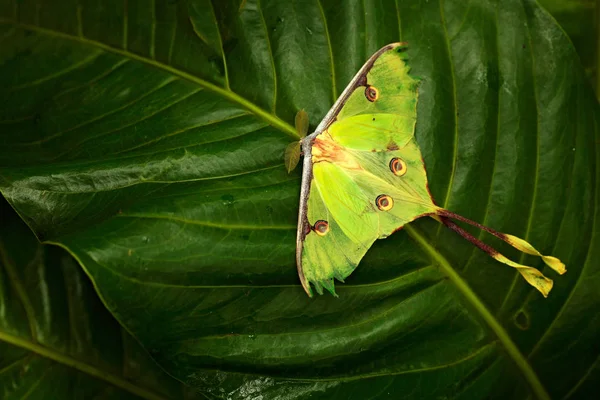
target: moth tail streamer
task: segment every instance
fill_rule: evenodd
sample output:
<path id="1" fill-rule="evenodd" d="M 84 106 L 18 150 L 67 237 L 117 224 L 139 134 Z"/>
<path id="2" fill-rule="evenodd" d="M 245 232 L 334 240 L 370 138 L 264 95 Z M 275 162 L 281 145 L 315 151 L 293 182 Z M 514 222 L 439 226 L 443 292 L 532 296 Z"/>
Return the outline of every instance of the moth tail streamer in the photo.
<path id="1" fill-rule="evenodd" d="M 518 250 L 528 254 L 541 257 L 545 264 L 561 275 L 566 272 L 566 266 L 557 257 L 543 255 L 531 245 L 531 244 L 524 240 L 515 236 L 499 232 L 495 230 L 468 219 L 462 216 L 443 209 L 438 210 L 438 214 L 447 217 L 467 223 L 485 231 L 502 240 Z"/>
<path id="2" fill-rule="evenodd" d="M 561 275 L 566 272 L 566 266 L 557 257 L 543 255 L 538 251 L 530 244 L 524 240 L 512 235 L 505 234 L 506 239 L 505 241 L 511 245 L 519 250 L 528 254 L 535 255 L 541 257 L 545 264 Z"/>
<path id="3" fill-rule="evenodd" d="M 538 270 L 532 267 L 516 263 L 506 257 L 491 247 L 461 228 L 446 217 L 441 217 L 441 222 L 449 228 L 454 231 L 489 255 L 496 260 L 502 263 L 510 266 L 518 270 L 521 275 L 528 283 L 541 292 L 544 297 L 547 297 L 553 286 L 553 281 L 545 276 Z"/>

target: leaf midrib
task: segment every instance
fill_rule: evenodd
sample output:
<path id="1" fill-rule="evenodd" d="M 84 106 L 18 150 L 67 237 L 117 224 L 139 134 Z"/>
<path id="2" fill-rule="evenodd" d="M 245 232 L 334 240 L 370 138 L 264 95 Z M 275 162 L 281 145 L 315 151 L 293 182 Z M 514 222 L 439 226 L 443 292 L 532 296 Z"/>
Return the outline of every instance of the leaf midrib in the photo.
<path id="1" fill-rule="evenodd" d="M 474 352 L 454 361 L 430 367 L 415 368 L 415 369 L 391 372 L 392 371 L 377 372 L 359 375 L 355 375 L 347 377 L 337 377 L 333 379 L 329 378 L 319 378 L 309 379 L 303 378 L 287 377 L 286 380 L 296 382 L 304 382 L 308 383 L 323 382 L 329 382 L 333 381 L 338 382 L 350 382 L 362 379 L 366 379 L 378 377 L 392 377 L 427 372 L 431 372 L 460 365 L 461 363 L 470 361 L 471 360 L 495 345 L 495 342 L 491 342 L 479 348 Z"/>
<path id="2" fill-rule="evenodd" d="M 0 340 L 7 343 L 21 348 L 66 366 L 72 368 L 124 390 L 136 395 L 142 398 L 152 400 L 166 400 L 166 398 L 156 393 L 142 387 L 136 385 L 118 376 L 105 371 L 101 370 L 96 367 L 59 352 L 55 350 L 10 334 L 0 330 Z"/>
<path id="3" fill-rule="evenodd" d="M 20 300 L 25 310 L 31 331 L 32 339 L 28 340 L 14 335 L 10 333 L 0 330 L 0 342 L 5 342 L 23 349 L 61 364 L 75 369 L 143 398 L 151 400 L 163 400 L 165 398 L 149 390 L 134 384 L 116 375 L 101 370 L 94 366 L 85 363 L 60 352 L 54 349 L 49 348 L 35 341 L 37 335 L 36 332 L 32 306 L 26 291 L 15 271 L 15 267 L 10 259 L 5 255 L 7 254 L 2 242 L 0 240 L 0 260 L 13 284 L 18 294 Z M 34 261 L 36 257 L 34 254 Z"/>
<path id="4" fill-rule="evenodd" d="M 275 115 L 267 112 L 238 94 L 232 91 L 223 88 L 191 74 L 177 69 L 167 64 L 124 50 L 116 48 L 95 40 L 89 39 L 84 36 L 76 36 L 53 30 L 0 17 L 0 23 L 9 24 L 33 31 L 67 40 L 73 41 L 96 47 L 108 52 L 120 55 L 155 67 L 176 76 L 194 83 L 200 86 L 212 91 L 234 103 L 239 104 L 270 124 L 295 139 L 299 139 L 299 135 L 293 127 Z"/>
<path id="5" fill-rule="evenodd" d="M 507 332 L 469 286 L 441 253 L 431 245 L 423 235 L 419 231 L 409 224 L 403 227 L 406 231 L 435 262 L 437 262 L 443 272 L 453 283 L 464 298 L 477 312 L 486 324 L 494 333 L 529 385 L 532 391 L 538 399 L 551 400 L 549 395 L 525 356 L 520 351 Z"/>

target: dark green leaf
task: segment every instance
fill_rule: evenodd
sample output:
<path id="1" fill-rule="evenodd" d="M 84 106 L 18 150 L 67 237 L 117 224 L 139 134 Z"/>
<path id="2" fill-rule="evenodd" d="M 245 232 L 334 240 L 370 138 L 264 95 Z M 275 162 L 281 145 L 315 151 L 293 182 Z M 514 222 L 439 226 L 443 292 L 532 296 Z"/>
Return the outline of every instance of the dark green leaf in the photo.
<path id="1" fill-rule="evenodd" d="M 216 398 L 319 398 L 328 399 L 409 398 L 548 398 L 591 398 L 600 372 L 598 337 L 600 330 L 600 231 L 598 227 L 598 106 L 570 42 L 549 15 L 532 0 L 490 1 L 281 1 L 129 2 L 4 2 L 0 14 L 0 87 L 4 88 L 0 110 L 0 189 L 40 238 L 70 249 L 91 277 L 110 310 L 171 374 Z M 284 147 L 297 136 L 292 124 L 297 110 L 306 109 L 313 128 L 364 61 L 382 45 L 401 39 L 409 42 L 413 74 L 421 78 L 417 128 L 433 196 L 441 205 L 492 227 L 527 239 L 540 251 L 560 257 L 567 264 L 568 274 L 556 278 L 554 290 L 546 301 L 508 268 L 495 262 L 431 220 L 419 220 L 387 240 L 377 242 L 355 274 L 337 288 L 340 298 L 307 299 L 299 285 L 294 264 L 295 229 L 300 173 L 288 175 L 283 164 Z M 519 255 L 494 240 L 483 237 L 512 258 Z M 520 260 L 541 267 L 533 257 Z"/>
<path id="2" fill-rule="evenodd" d="M 2 223 L 0 231 L 0 395 L 1 399 L 109 399 L 183 399 L 202 398 L 162 371 L 136 341 L 118 323 L 103 306 L 88 279 L 71 256 L 62 249 L 40 244 L 3 198 L 0 198 L 0 216 Z"/>
<path id="3" fill-rule="evenodd" d="M 600 96 L 600 79 L 598 79 L 598 66 L 600 59 L 598 52 L 600 48 L 600 8 L 596 0 L 540 0 L 540 4 L 548 10 L 569 36 L 575 47 L 587 74 L 590 80 L 596 88 L 597 96 Z"/>

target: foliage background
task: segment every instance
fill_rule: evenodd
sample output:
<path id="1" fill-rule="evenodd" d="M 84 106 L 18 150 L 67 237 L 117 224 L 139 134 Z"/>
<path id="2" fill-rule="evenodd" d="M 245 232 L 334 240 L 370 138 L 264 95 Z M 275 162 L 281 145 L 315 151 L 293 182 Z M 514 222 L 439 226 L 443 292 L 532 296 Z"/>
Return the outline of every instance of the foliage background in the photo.
<path id="1" fill-rule="evenodd" d="M 600 80 L 598 76 L 599 52 L 599 48 L 600 44 L 598 30 L 598 21 L 600 18 L 600 10 L 596 0 L 577 0 L 573 1 L 557 0 L 541 0 L 539 3 L 549 11 L 565 31 L 568 35 L 576 49 L 587 74 L 597 93 L 600 93 Z"/>
<path id="2" fill-rule="evenodd" d="M 206 398 L 210 399 L 389 398 L 401 393 L 406 398 L 592 398 L 600 376 L 597 249 L 597 196 L 598 108 L 585 81 L 597 82 L 597 10 L 594 2 L 543 1 L 572 39 L 580 57 L 549 16 L 530 1 L 498 2 L 349 2 L 341 8 L 333 2 L 219 2 L 154 2 L 58 2 L 52 6 L 31 1 L 0 3 L 0 85 L 3 89 L 0 142 L 0 190 L 10 203 L 2 202 L 0 238 L 0 385 L 3 398 Z M 540 299 L 511 272 L 493 263 L 430 221 L 419 221 L 389 239 L 376 244 L 354 276 L 338 289 L 343 301 L 325 297 L 307 300 L 298 285 L 292 256 L 299 173 L 286 175 L 281 156 L 293 133 L 290 124 L 298 107 L 308 108 L 313 128 L 366 57 L 381 45 L 398 39 L 398 14 L 402 39 L 411 41 L 414 72 L 423 78 L 417 136 L 424 153 L 435 198 L 462 214 L 524 237 L 568 262 L 569 273 L 558 279 L 550 299 Z M 86 278 L 77 263 L 82 264 L 95 286 Z M 30 230 L 48 244 L 38 244 Z M 391 4 L 400 13 L 384 12 Z"/>

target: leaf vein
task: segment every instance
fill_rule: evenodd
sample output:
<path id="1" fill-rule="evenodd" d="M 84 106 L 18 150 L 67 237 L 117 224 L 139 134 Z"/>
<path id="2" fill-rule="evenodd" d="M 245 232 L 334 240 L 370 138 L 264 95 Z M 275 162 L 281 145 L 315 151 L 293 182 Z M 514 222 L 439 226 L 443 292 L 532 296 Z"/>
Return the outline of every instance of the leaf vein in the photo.
<path id="1" fill-rule="evenodd" d="M 577 389 L 583 384 L 590 375 L 594 369 L 595 368 L 600 364 L 600 355 L 599 355 L 577 382 L 572 388 L 563 398 L 565 400 L 569 398 L 576 393 Z"/>
<path id="2" fill-rule="evenodd" d="M 94 40 L 83 37 L 79 37 L 53 30 L 32 25 L 22 23 L 0 17 L 0 23 L 16 25 L 22 28 L 57 37 L 67 40 L 76 41 L 100 48 L 153 66 L 177 76 L 181 78 L 192 82 L 221 96 L 233 103 L 236 103 L 254 113 L 266 122 L 292 137 L 299 140 L 298 134 L 293 126 L 273 114 L 269 113 L 233 91 L 222 88 L 204 79 L 202 79 L 184 71 L 178 70 L 171 66 L 143 56 L 116 48 Z"/>
<path id="3" fill-rule="evenodd" d="M 60 137 L 67 133 L 99 121 L 120 111 L 122 111 L 134 105 L 140 101 L 174 81 L 177 78 L 170 78 L 160 83 L 160 84 L 144 94 L 121 106 L 111 110 L 79 124 L 53 134 L 38 140 L 24 143 L 22 145 L 27 146 L 38 145 Z M 93 136 L 91 136 L 76 144 L 76 147 L 90 140 L 95 139 L 120 130 L 126 127 L 130 126 L 136 122 L 134 122 L 106 132 Z M 188 95 L 170 104 L 154 113 L 136 121 L 138 122 L 148 118 L 158 113 L 187 98 L 190 95 Z M 58 159 L 66 153 L 62 153 L 53 159 Z M 72 148 L 65 152 L 68 153 L 72 152 Z"/>
<path id="4" fill-rule="evenodd" d="M 253 115 L 247 112 L 242 112 L 244 113 L 234 115 L 229 117 L 216 120 L 210 121 L 195 125 L 186 127 L 163 135 L 148 141 L 129 148 L 112 153 L 113 154 L 119 154 L 127 152 L 138 149 L 163 140 L 167 138 L 172 137 L 191 130 L 203 127 L 214 125 L 219 123 L 234 120 L 246 116 Z M 199 143 L 193 146 L 189 146 L 181 147 L 179 148 L 187 148 L 194 147 L 200 145 L 204 145 L 210 143 L 215 143 L 221 141 L 239 137 L 250 133 L 255 131 L 251 131 L 234 137 L 222 138 L 218 140 Z M 169 149 L 170 152 L 175 149 Z"/>
<path id="5" fill-rule="evenodd" d="M 275 114 L 276 110 L 277 97 L 278 91 L 278 82 L 277 75 L 274 58 L 274 54 L 272 48 L 271 41 L 269 35 L 268 30 L 262 9 L 260 0 L 257 0 L 257 5 L 261 21 L 263 27 L 265 32 L 265 36 L 270 56 L 271 66 L 273 73 L 273 79 L 274 85 L 273 96 L 272 113 Z"/>
<path id="6" fill-rule="evenodd" d="M 457 97 L 457 85 L 454 67 L 452 52 L 447 30 L 445 18 L 443 10 L 443 0 L 439 0 L 440 15 L 441 23 L 443 29 L 448 57 L 450 68 L 450 74 L 452 86 L 452 103 L 453 111 L 454 133 L 453 158 L 449 182 L 448 183 L 447 191 L 444 198 L 443 204 L 443 208 L 447 208 L 452 189 L 454 177 L 456 170 L 458 147 L 458 123 L 457 116 L 458 112 Z"/>
<path id="7" fill-rule="evenodd" d="M 0 241 L 0 258 L 9 278 L 24 309 L 28 323 L 30 328 L 31 340 L 37 342 L 37 326 L 35 322 L 35 312 L 27 291 L 20 279 L 16 269 L 12 262 L 8 257 L 8 254 L 1 239 Z"/>
<path id="8" fill-rule="evenodd" d="M 88 81 L 80 85 L 70 87 L 54 95 L 53 98 L 55 99 L 72 91 L 79 90 L 85 87 L 91 86 L 93 84 L 99 81 L 108 76 L 113 72 L 117 70 L 131 60 L 124 59 L 114 64 L 109 68 L 105 71 L 98 75 L 92 78 Z"/>
<path id="9" fill-rule="evenodd" d="M 329 33 L 327 21 L 324 10 L 322 5 L 321 0 L 317 0 L 317 4 L 319 8 L 324 27 L 325 35 L 327 39 L 328 48 L 330 63 L 331 74 L 332 84 L 332 96 L 334 103 L 338 96 L 337 90 L 335 68 L 331 38 Z"/>
<path id="10" fill-rule="evenodd" d="M 11 87 L 5 90 L 12 92 L 39 85 L 50 80 L 60 77 L 73 71 L 90 63 L 100 56 L 104 52 L 100 51 L 96 51 L 87 57 L 61 70 L 55 72 L 42 78 L 37 79 L 33 81 Z"/>
<path id="11" fill-rule="evenodd" d="M 168 215 L 145 213 L 131 213 L 129 214 L 123 213 L 116 216 L 120 218 L 133 218 L 156 219 L 160 219 L 178 222 L 186 224 L 197 225 L 221 229 L 234 230 L 296 230 L 296 225 L 257 225 L 235 224 L 225 224 L 212 222 L 208 221 L 192 220 L 180 217 Z"/>
<path id="12" fill-rule="evenodd" d="M 18 359 L 7 365 L 1 369 L 0 370 L 0 376 L 9 371 L 17 366 L 29 361 L 32 358 L 31 354 L 29 354 Z"/>
<path id="13" fill-rule="evenodd" d="M 529 45 L 528 49 L 531 55 L 531 64 L 534 104 L 536 119 L 536 134 L 535 175 L 533 185 L 533 193 L 528 218 L 527 226 L 524 237 L 525 241 L 529 241 L 529 236 L 531 229 L 537 196 L 540 164 L 539 156 L 540 150 L 540 118 L 539 101 L 537 91 L 537 86 L 535 74 L 536 69 L 530 28 L 528 22 L 526 21 L 527 36 Z M 520 275 L 518 271 L 513 272 L 514 277 L 510 287 L 506 294 L 500 307 L 498 312 L 502 312 L 505 308 L 512 293 L 517 284 Z M 522 253 L 518 263 L 522 263 L 526 253 Z"/>
<path id="14" fill-rule="evenodd" d="M 114 375 L 108 371 L 101 370 L 97 367 L 78 360 L 66 354 L 61 353 L 55 349 L 50 348 L 4 332 L 0 330 L 0 340 L 36 354 L 47 359 L 82 372 L 102 381 L 146 399 L 151 400 L 168 400 L 148 389 L 138 386 L 133 383 L 128 381 L 121 377 Z"/>
<path id="15" fill-rule="evenodd" d="M 392 307 L 388 308 L 381 312 L 357 322 L 329 328 L 310 331 L 294 331 L 285 333 L 286 336 L 313 335 L 328 332 L 343 331 L 352 328 L 374 323 L 375 321 L 384 319 L 389 315 L 405 307 L 407 302 L 432 290 L 446 281 L 442 279 L 432 283 L 428 286 L 410 295 Z M 433 314 L 441 309 L 445 305 L 442 301 L 434 311 L 423 317 L 421 321 L 409 330 L 400 332 L 400 338 L 416 330 L 426 322 Z M 226 339 L 230 336 L 226 335 L 209 335 L 196 338 L 181 340 L 180 343 L 203 341 L 213 339 Z M 281 336 L 281 333 L 261 333 L 260 337 Z"/>

